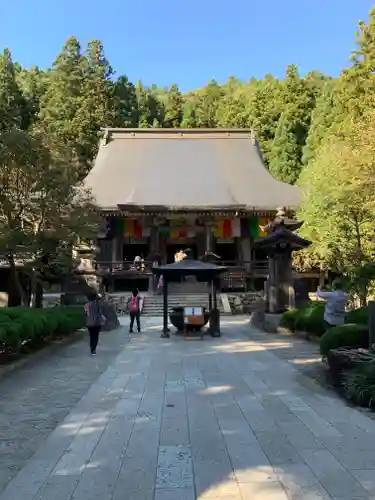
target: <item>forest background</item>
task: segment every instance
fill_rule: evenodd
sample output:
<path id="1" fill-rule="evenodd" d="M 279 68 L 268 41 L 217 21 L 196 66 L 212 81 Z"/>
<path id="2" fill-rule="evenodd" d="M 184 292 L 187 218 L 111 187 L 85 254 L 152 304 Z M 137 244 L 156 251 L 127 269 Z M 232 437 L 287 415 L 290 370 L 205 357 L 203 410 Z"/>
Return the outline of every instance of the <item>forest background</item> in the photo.
<path id="1" fill-rule="evenodd" d="M 102 127 L 223 128 L 252 128 L 257 135 L 266 166 L 277 179 L 303 187 L 304 197 L 297 215 L 306 221 L 301 233 L 313 242 L 312 247 L 295 259 L 296 266 L 303 269 L 319 266 L 333 269 L 347 276 L 354 287 L 364 297 L 374 274 L 375 156 L 375 8 L 366 21 L 359 23 L 350 62 L 337 78 L 314 71 L 301 76 L 296 65 L 288 65 L 283 80 L 268 74 L 262 79 L 251 78 L 245 82 L 231 76 L 223 86 L 212 80 L 202 88 L 183 94 L 176 83 L 167 88 L 147 87 L 140 81 L 131 83 L 126 75 L 116 75 L 99 40 L 93 40 L 84 49 L 74 36 L 68 39 L 50 69 L 24 68 L 12 59 L 10 50 L 6 48 L 0 57 L 0 251 L 14 271 L 14 282 L 18 290 L 15 261 L 25 248 L 34 255 L 31 271 L 36 287 L 39 279 L 52 265 L 59 268 L 74 239 L 87 237 L 97 228 L 95 202 L 80 184 L 92 166 Z"/>

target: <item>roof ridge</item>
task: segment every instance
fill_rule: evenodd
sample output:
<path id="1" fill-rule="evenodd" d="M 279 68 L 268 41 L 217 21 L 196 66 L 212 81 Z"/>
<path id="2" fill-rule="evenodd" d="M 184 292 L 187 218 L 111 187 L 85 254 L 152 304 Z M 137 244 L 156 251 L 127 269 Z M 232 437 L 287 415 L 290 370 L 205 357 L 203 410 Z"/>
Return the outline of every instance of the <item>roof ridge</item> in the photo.
<path id="1" fill-rule="evenodd" d="M 123 132 L 154 133 L 207 133 L 241 133 L 254 134 L 254 129 L 250 128 L 134 128 L 112 127 L 104 127 L 100 129 L 104 132 Z"/>

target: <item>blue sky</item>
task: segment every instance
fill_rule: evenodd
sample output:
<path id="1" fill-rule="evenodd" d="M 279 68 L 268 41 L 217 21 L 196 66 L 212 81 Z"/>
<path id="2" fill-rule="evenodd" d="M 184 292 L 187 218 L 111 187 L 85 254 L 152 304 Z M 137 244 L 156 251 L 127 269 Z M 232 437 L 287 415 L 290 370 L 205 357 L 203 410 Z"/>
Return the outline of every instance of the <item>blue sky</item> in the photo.
<path id="1" fill-rule="evenodd" d="M 269 72 L 282 77 L 287 64 L 296 62 L 302 74 L 314 69 L 335 75 L 347 64 L 350 52 L 354 47 L 356 25 L 359 19 L 365 19 L 375 0 L 193 0 L 187 1 L 155 0 L 31 0 L 0 0 L 0 48 L 9 47 L 15 60 L 26 66 L 35 65 L 45 67 L 50 65 L 69 36 L 74 35 L 84 44 L 95 37 L 104 43 L 107 56 L 118 75 L 126 73 L 133 82 L 140 79 L 146 84 L 156 83 L 159 87 L 177 82 L 184 91 L 200 87 L 214 77 L 223 83 L 231 74 L 246 80 L 253 76 L 260 78 Z"/>

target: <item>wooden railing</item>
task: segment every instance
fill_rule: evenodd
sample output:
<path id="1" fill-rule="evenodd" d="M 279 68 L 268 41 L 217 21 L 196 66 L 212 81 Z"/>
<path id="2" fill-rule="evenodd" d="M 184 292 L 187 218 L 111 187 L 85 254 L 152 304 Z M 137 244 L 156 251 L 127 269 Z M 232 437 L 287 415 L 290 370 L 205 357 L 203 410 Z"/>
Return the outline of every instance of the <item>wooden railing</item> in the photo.
<path id="1" fill-rule="evenodd" d="M 152 262 L 148 261 L 135 265 L 133 261 L 126 260 L 124 261 L 105 261 L 96 263 L 96 269 L 99 273 L 114 274 L 124 273 L 125 272 L 130 274 L 133 273 L 139 275 L 147 274 L 151 273 Z M 267 271 L 268 267 L 268 261 L 264 260 L 260 261 L 223 261 L 215 261 L 215 264 L 222 265 L 229 268 L 225 274 L 245 274 L 257 271 Z"/>
<path id="2" fill-rule="evenodd" d="M 215 264 L 222 265 L 228 268 L 229 271 L 231 268 L 243 269 L 244 271 L 249 270 L 249 271 L 260 270 L 268 270 L 268 261 L 266 260 L 243 261 L 236 260 L 228 261 L 223 260 L 219 260 L 214 262 Z"/>
<path id="3" fill-rule="evenodd" d="M 127 272 L 137 274 L 146 274 L 151 272 L 152 262 L 145 261 L 136 265 L 135 266 L 134 261 L 126 261 L 109 261 L 97 262 L 95 266 L 97 271 L 100 273 L 119 274 L 117 273 Z"/>

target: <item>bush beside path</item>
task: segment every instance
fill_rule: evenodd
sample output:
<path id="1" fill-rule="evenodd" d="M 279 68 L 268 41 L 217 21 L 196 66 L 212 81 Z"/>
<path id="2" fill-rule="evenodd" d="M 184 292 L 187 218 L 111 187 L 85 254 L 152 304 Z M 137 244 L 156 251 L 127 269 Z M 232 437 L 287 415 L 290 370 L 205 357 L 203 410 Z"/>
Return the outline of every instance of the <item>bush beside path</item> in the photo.
<path id="1" fill-rule="evenodd" d="M 48 344 L 48 342 L 57 338 L 65 337 L 72 334 L 85 326 L 85 318 L 82 306 L 72 306 L 68 307 L 61 307 L 42 309 L 34 309 L 17 307 L 0 309 L 0 364 L 9 363 L 23 355 L 27 354 Z"/>
<path id="2" fill-rule="evenodd" d="M 326 360 L 330 371 L 331 380 L 339 392 L 352 403 L 373 409 L 375 408 L 375 353 L 367 350 L 369 341 L 368 319 L 368 308 L 364 307 L 348 311 L 344 325 L 334 327 L 326 331 L 324 325 L 324 303 L 314 302 L 303 308 L 288 311 L 283 315 L 281 326 L 292 332 L 304 331 L 311 335 L 319 338 L 320 352 L 324 360 Z"/>

